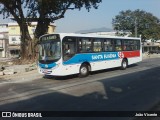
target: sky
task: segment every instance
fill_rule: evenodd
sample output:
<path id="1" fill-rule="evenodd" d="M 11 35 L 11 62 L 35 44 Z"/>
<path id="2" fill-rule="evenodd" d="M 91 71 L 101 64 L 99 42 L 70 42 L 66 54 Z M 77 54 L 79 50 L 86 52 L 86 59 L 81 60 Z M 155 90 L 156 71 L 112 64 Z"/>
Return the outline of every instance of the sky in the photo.
<path id="1" fill-rule="evenodd" d="M 89 13 L 85 8 L 83 8 L 79 11 L 80 10 L 70 10 L 66 12 L 65 17 L 56 21 L 55 20 L 56 28 L 55 32 L 65 32 L 67 33 L 72 32 L 76 32 L 82 30 L 88 30 L 92 29 L 105 27 L 108 28 L 112 28 L 112 20 L 115 16 L 119 14 L 119 12 L 123 10 L 124 11 L 129 9 L 133 11 L 134 10 L 138 9 L 146 11 L 151 13 L 155 16 L 159 18 L 160 18 L 160 0 L 102 0 L 102 3 L 99 3 L 99 5 L 98 9 L 96 9 L 92 8 Z M 2 20 L 2 16 L 0 16 L 0 23 L 5 22 L 9 22 L 9 20 Z"/>
<path id="2" fill-rule="evenodd" d="M 115 16 L 119 14 L 119 12 L 123 10 L 124 11 L 129 9 L 132 10 L 141 9 L 139 10 L 144 10 L 151 13 L 155 16 L 159 18 L 160 18 L 160 0 L 102 0 L 102 3 L 99 4 L 99 8 L 97 9 L 92 8 L 89 13 L 85 8 L 83 8 L 79 11 L 80 10 L 71 10 L 66 13 L 64 19 L 61 19 L 55 22 L 57 27 L 56 30 L 56 32 L 75 32 L 81 30 L 87 30 L 91 29 L 104 27 L 108 28 L 112 28 L 112 20 Z"/>

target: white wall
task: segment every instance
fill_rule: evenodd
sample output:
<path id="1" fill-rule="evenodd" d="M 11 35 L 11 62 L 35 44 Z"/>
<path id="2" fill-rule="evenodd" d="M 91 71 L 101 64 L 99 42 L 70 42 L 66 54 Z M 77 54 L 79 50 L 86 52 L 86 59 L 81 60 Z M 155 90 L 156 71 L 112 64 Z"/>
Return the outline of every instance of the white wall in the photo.
<path id="1" fill-rule="evenodd" d="M 12 45 L 19 45 L 21 42 L 20 38 L 21 40 L 21 37 L 19 36 L 9 36 L 9 44 Z"/>
<path id="2" fill-rule="evenodd" d="M 0 39 L 0 50 L 1 52 L 0 55 L 1 53 L 0 57 L 6 57 L 7 47 L 7 39 Z"/>

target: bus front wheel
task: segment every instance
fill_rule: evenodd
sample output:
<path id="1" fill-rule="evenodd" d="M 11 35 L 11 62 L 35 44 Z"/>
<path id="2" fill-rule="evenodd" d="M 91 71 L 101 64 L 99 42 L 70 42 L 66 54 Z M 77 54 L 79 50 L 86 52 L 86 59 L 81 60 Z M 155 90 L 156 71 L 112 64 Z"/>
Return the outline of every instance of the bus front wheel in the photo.
<path id="1" fill-rule="evenodd" d="M 127 68 L 128 64 L 128 63 L 127 59 L 123 59 L 121 65 L 121 69 L 124 70 Z"/>
<path id="2" fill-rule="evenodd" d="M 89 75 L 89 69 L 88 65 L 84 64 L 82 64 L 79 71 L 79 77 L 85 77 Z"/>

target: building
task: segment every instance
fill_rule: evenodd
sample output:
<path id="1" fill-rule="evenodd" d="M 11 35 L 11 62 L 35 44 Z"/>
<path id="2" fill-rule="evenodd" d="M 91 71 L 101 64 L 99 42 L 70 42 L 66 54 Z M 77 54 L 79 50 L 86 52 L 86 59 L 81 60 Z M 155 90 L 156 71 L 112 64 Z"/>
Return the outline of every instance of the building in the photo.
<path id="1" fill-rule="evenodd" d="M 6 23 L 7 24 L 3 23 L 5 24 L 0 24 L 0 57 L 8 57 L 8 43 L 9 45 L 8 40 L 8 24 Z"/>
<path id="2" fill-rule="evenodd" d="M 0 34 L 0 58 L 3 57 L 8 57 L 8 40 L 7 36 L 6 36 L 2 34 Z"/>
<path id="3" fill-rule="evenodd" d="M 0 24 L 0 30 L 2 30 L 4 31 L 0 31 L 0 34 L 4 35 L 5 37 L 7 33 L 8 39 L 8 47 L 6 47 L 8 51 L 8 55 L 7 57 L 18 57 L 20 53 L 21 39 L 21 35 L 20 28 L 18 24 L 14 22 L 15 23 Z M 33 38 L 34 34 L 37 24 L 37 22 L 31 22 L 31 23 L 28 27 L 29 33 L 32 38 Z M 55 26 L 56 28 L 55 24 L 50 24 L 48 28 L 48 33 L 53 33 L 55 30 Z M 2 39 L 0 43 L 1 45 L 2 43 Z M 7 41 L 5 44 L 7 45 Z M 4 33 L 5 28 L 6 30 Z M 6 37 L 5 40 L 7 39 Z M 4 43 L 4 38 L 3 41 Z M 2 47 L 1 50 L 2 51 Z M 2 52 L 0 53 L 2 54 Z M 6 55 L 4 56 L 6 57 Z"/>
<path id="4" fill-rule="evenodd" d="M 158 42 L 160 42 L 158 39 L 156 42 L 152 42 L 152 40 L 145 40 L 147 41 L 143 42 L 143 53 L 146 53 L 156 51 L 160 51 L 160 43 Z"/>

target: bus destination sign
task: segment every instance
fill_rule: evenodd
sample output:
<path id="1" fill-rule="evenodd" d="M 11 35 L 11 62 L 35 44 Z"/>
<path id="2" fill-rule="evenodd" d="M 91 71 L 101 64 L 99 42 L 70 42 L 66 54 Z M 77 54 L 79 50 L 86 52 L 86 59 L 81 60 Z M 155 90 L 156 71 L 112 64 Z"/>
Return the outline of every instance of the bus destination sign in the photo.
<path id="1" fill-rule="evenodd" d="M 46 35 L 48 36 L 44 36 L 40 39 L 43 41 L 52 40 L 57 40 L 58 39 L 58 35 Z"/>

